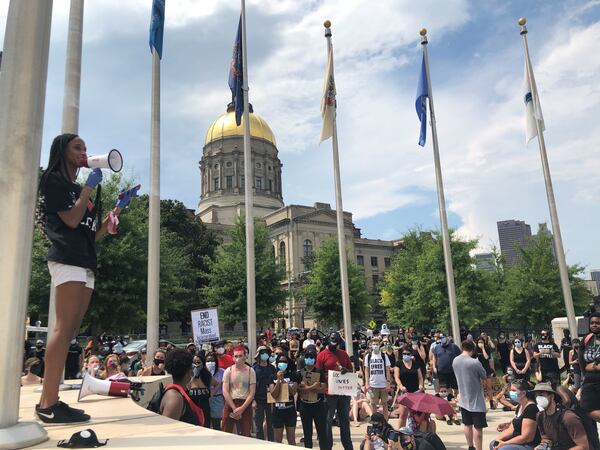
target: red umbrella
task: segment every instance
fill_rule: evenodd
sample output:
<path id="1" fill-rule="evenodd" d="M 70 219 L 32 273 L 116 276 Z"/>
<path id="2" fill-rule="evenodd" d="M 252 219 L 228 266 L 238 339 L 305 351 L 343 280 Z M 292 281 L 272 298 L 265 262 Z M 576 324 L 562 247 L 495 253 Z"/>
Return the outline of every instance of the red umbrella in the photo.
<path id="1" fill-rule="evenodd" d="M 402 405 L 414 411 L 434 414 L 442 416 L 445 415 L 451 416 L 455 414 L 454 410 L 448 401 L 440 397 L 425 393 L 419 392 L 407 393 L 400 396 L 398 402 Z"/>

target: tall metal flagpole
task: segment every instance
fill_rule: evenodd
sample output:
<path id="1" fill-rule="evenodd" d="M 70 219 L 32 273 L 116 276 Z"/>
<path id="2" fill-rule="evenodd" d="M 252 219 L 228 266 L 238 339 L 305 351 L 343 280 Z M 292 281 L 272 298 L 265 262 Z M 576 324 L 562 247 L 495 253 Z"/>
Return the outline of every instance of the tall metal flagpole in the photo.
<path id="1" fill-rule="evenodd" d="M 152 90 L 151 113 L 151 159 L 149 210 L 148 248 L 147 327 L 147 341 L 146 348 L 148 357 L 152 358 L 158 347 L 159 331 L 159 302 L 160 274 L 160 58 L 156 49 L 152 47 Z"/>
<path id="2" fill-rule="evenodd" d="M 256 303 L 255 280 L 255 260 L 254 237 L 253 192 L 253 166 L 251 154 L 250 122 L 249 115 L 247 53 L 245 0 L 241 0 L 242 30 L 242 34 L 243 98 L 244 157 L 245 197 L 246 252 L 247 302 L 247 319 L 248 341 L 249 354 L 254 356 L 256 349 Z"/>
<path id="3" fill-rule="evenodd" d="M 4 42 L 3 65 L 0 75 L 0 209 L 3 213 L 2 232 L 0 238 L 0 341 L 14 345 L 24 342 L 28 294 L 31 271 L 34 213 L 37 196 L 37 183 L 40 160 L 53 0 L 11 0 L 9 5 Z M 46 431 L 36 422 L 19 422 L 20 375 L 22 367 L 22 355 L 20 351 L 0 351 L 0 448 L 20 448 L 34 445 L 47 439 Z"/>
<path id="4" fill-rule="evenodd" d="M 447 219 L 446 206 L 443 185 L 436 124 L 432 89 L 430 75 L 427 46 L 428 42 L 427 35 L 427 31 L 424 27 L 420 32 L 423 49 L 428 89 L 428 95 L 431 125 L 432 132 L 433 148 L 439 211 L 441 226 L 442 240 L 448 293 L 449 299 L 452 334 L 455 341 L 460 341 L 460 332 L 452 261 L 450 241 Z"/>
<path id="5" fill-rule="evenodd" d="M 347 267 L 347 257 L 345 241 L 343 209 L 338 145 L 336 116 L 337 104 L 333 111 L 333 133 L 332 137 L 333 159 L 336 206 L 336 214 L 338 241 L 338 251 L 340 263 L 340 276 L 342 296 L 343 317 L 344 325 L 344 336 L 346 343 L 346 350 L 349 355 L 353 357 L 352 334 L 352 326 L 350 306 Z M 328 55 L 333 52 L 331 37 L 331 23 L 328 19 L 324 24 Z"/>
<path id="6" fill-rule="evenodd" d="M 556 249 L 561 283 L 567 315 L 568 325 L 572 337 L 577 337 L 577 324 L 568 274 L 568 270 L 565 257 L 557 210 L 545 144 L 544 135 L 544 131 L 541 126 L 540 122 L 536 117 L 535 121 L 538 139 L 539 148 L 542 164 L 548 203 L 552 227 Z M 518 21 L 520 28 L 520 33 L 523 39 L 523 43 L 530 85 L 531 93 L 537 96 L 537 92 L 534 88 L 535 82 L 534 74 L 532 69 L 528 46 L 527 36 L 526 19 L 522 16 Z M 539 102 L 539 98 L 533 100 Z"/>
<path id="7" fill-rule="evenodd" d="M 67 54 L 65 68 L 65 78 L 63 102 L 62 127 L 62 133 L 69 133 L 78 134 L 80 105 L 81 68 L 82 62 L 82 39 L 84 12 L 84 0 L 71 0 L 68 28 L 67 47 Z M 54 329 L 56 319 L 55 300 L 55 287 L 51 280 L 50 289 L 48 320 L 48 328 L 47 341 Z M 64 370 L 58 390 L 65 390 L 70 389 L 70 386 L 64 384 Z"/>

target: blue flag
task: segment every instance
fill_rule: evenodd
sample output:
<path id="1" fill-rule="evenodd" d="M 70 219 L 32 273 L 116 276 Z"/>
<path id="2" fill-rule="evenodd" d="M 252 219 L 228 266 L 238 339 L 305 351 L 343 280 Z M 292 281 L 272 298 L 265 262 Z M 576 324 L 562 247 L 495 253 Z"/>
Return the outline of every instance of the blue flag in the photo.
<path id="1" fill-rule="evenodd" d="M 232 100 L 235 106 L 236 118 L 236 124 L 240 126 L 244 108 L 243 99 L 243 92 L 242 88 L 243 84 L 243 70 L 242 47 L 242 19 L 240 15 L 240 19 L 236 39 L 234 45 L 230 67 L 228 83 L 232 93 Z"/>
<path id="2" fill-rule="evenodd" d="M 159 56 L 159 58 L 162 58 L 163 33 L 164 29 L 165 11 L 165 0 L 153 0 L 149 39 L 149 43 L 151 51 L 154 48 Z"/>
<path id="3" fill-rule="evenodd" d="M 415 105 L 417 114 L 421 124 L 420 128 L 419 145 L 424 147 L 426 140 L 427 112 L 426 102 L 428 97 L 429 92 L 426 72 L 425 59 L 425 55 L 423 55 L 421 70 L 421 72 L 419 77 Z"/>

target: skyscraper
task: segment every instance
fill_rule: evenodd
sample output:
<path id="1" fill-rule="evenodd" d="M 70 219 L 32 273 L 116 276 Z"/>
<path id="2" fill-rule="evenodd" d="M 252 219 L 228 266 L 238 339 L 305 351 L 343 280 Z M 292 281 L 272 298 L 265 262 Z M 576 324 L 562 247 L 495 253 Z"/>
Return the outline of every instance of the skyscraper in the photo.
<path id="1" fill-rule="evenodd" d="M 514 266 L 518 262 L 520 257 L 519 248 L 526 248 L 528 239 L 531 237 L 531 227 L 523 221 L 517 220 L 507 220 L 497 222 L 497 227 L 501 252 L 508 266 Z"/>
<path id="2" fill-rule="evenodd" d="M 595 281 L 599 292 L 600 290 L 600 270 L 598 269 L 596 270 L 591 270 L 590 272 L 590 276 L 593 281 Z"/>

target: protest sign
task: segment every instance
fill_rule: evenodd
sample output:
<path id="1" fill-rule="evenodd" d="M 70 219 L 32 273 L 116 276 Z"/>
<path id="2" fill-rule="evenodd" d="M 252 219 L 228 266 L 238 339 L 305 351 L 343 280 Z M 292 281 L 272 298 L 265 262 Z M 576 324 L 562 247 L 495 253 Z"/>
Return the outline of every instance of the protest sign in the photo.
<path id="1" fill-rule="evenodd" d="M 192 328 L 194 341 L 197 345 L 210 342 L 215 342 L 220 340 L 220 335 L 217 308 L 214 309 L 209 309 L 195 310 L 191 311 Z"/>
<path id="2" fill-rule="evenodd" d="M 359 382 L 357 373 L 347 372 L 345 375 L 338 371 L 329 370 L 328 373 L 328 393 L 332 395 L 355 396 L 357 391 Z"/>

